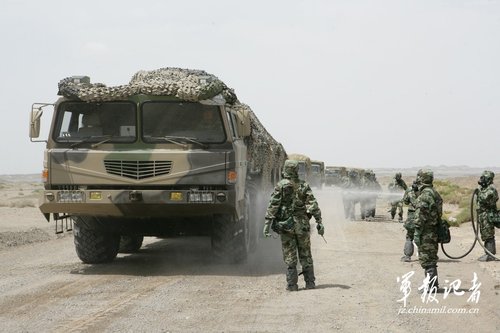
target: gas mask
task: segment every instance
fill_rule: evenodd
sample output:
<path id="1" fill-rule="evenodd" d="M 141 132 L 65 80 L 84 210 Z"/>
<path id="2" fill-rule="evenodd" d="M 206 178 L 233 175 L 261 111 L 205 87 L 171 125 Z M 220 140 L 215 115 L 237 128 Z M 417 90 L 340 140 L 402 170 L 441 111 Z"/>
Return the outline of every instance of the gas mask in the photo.
<path id="1" fill-rule="evenodd" d="M 488 186 L 489 184 L 489 179 L 483 175 L 481 175 L 479 180 L 478 183 L 482 188 L 483 186 L 483 188 Z"/>
<path id="2" fill-rule="evenodd" d="M 480 177 L 479 181 L 478 182 L 479 185 L 484 188 L 488 186 L 493 183 L 493 181 L 495 174 L 491 171 L 484 171 Z"/>
<path id="3" fill-rule="evenodd" d="M 416 182 L 418 181 L 414 181 L 411 186 L 413 191 L 416 192 L 418 191 L 418 186 L 420 185 Z"/>

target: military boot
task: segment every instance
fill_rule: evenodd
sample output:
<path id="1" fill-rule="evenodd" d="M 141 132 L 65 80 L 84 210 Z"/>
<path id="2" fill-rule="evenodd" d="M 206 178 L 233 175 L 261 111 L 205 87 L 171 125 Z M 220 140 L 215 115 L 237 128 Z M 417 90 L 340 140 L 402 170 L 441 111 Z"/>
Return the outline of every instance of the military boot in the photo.
<path id="1" fill-rule="evenodd" d="M 306 269 L 303 269 L 304 281 L 305 279 L 306 286 L 305 284 L 306 289 L 315 289 L 315 279 L 314 270 L 313 266 L 311 266 Z"/>
<path id="2" fill-rule="evenodd" d="M 414 247 L 412 239 L 407 238 L 404 247 L 404 255 L 405 256 L 401 257 L 401 261 L 406 262 L 411 262 L 411 257 L 414 253 Z"/>
<path id="3" fill-rule="evenodd" d="M 429 291 L 432 291 L 434 287 L 435 289 L 436 287 L 436 291 L 439 289 L 438 278 L 437 266 L 433 266 L 426 268 L 425 271 L 426 276 L 429 275 Z"/>
<path id="4" fill-rule="evenodd" d="M 496 253 L 496 249 L 495 240 L 494 238 L 492 239 L 486 240 L 484 243 L 485 248 L 492 254 L 495 255 Z M 496 259 L 490 255 L 486 253 L 484 255 L 478 258 L 478 260 L 484 262 L 489 261 L 493 261 Z"/>
<path id="5" fill-rule="evenodd" d="M 286 278 L 287 282 L 287 286 L 286 290 L 291 291 L 298 291 L 298 284 L 297 286 L 298 279 L 298 275 L 296 266 L 289 266 L 287 269 Z"/>

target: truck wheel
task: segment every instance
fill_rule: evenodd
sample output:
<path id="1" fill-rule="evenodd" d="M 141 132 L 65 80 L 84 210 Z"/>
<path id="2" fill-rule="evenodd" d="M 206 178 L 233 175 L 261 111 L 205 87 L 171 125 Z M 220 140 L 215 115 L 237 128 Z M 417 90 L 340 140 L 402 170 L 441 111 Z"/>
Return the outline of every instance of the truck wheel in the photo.
<path id="1" fill-rule="evenodd" d="M 212 224 L 212 238 L 211 236 L 212 251 L 216 257 L 226 262 L 235 263 L 244 262 L 247 258 L 250 244 L 249 229 L 249 224 L 248 219 L 243 219 L 243 221 L 235 221 L 235 218 L 231 215 L 226 214 L 224 215 L 215 215 Z"/>
<path id="2" fill-rule="evenodd" d="M 249 191 L 245 193 L 245 200 L 246 204 L 245 211 L 245 216 L 248 221 L 249 241 L 249 251 L 254 252 L 257 247 L 259 239 L 259 221 L 255 219 L 258 214 L 258 202 L 257 197 L 253 191 Z"/>
<path id="3" fill-rule="evenodd" d="M 87 221 L 83 221 L 78 218 L 74 218 L 74 228 L 73 232 L 74 236 L 74 241 L 76 252 L 81 261 L 88 264 L 94 264 L 110 262 L 116 257 L 119 248 L 120 236 L 116 234 L 101 231 L 97 229 L 91 229 L 85 226 Z"/>
<path id="4" fill-rule="evenodd" d="M 118 252 L 121 253 L 134 253 L 138 252 L 142 245 L 144 237 L 143 236 L 129 235 L 122 235 L 120 239 L 119 249 Z"/>

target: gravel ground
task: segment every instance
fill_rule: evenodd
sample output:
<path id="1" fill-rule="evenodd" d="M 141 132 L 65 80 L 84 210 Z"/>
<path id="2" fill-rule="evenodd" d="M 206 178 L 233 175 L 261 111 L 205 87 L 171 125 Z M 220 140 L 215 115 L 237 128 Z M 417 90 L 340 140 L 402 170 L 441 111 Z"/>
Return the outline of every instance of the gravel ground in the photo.
<path id="1" fill-rule="evenodd" d="M 416 259 L 410 263 L 400 262 L 405 233 L 401 224 L 387 220 L 385 205 L 381 203 L 376 222 L 348 222 L 343 219 L 340 195 L 331 189 L 316 192 L 323 213 L 327 243 L 314 233 L 312 240 L 317 282 L 316 290 L 303 290 L 303 281 L 299 281 L 300 292 L 286 292 L 279 239 L 262 239 L 259 248 L 245 264 L 233 265 L 220 264 L 210 257 L 210 239 L 196 237 L 169 239 L 146 238 L 140 253 L 128 255 L 120 254 L 114 262 L 104 265 L 87 265 L 80 262 L 75 253 L 71 232 L 58 236 L 53 234 L 54 224 L 46 222 L 42 214 L 33 206 L 16 207 L 15 200 L 31 200 L 39 185 L 27 182 L 22 185 L 6 183 L 0 191 L 5 203 L 0 208 L 0 331 L 7 332 L 293 332 L 417 332 L 422 331 L 467 332 L 473 329 L 478 332 L 500 332 L 500 316 L 497 308 L 500 303 L 500 275 L 498 262 L 480 263 L 475 259 L 482 253 L 478 247 L 466 259 L 448 260 L 440 251 L 439 274 L 441 286 L 450 286 L 452 281 L 460 280 L 463 295 L 437 294 L 437 302 L 424 303 L 416 290 L 423 278 L 423 272 Z M 452 241 L 445 249 L 453 255 L 463 254 L 472 242 L 472 232 L 468 224 L 452 229 Z M 404 295 L 397 279 L 412 271 L 411 288 L 405 309 L 402 300 Z M 478 303 L 471 302 L 474 272 L 480 285 Z M 437 313 L 440 311 L 465 311 L 473 313 Z"/>

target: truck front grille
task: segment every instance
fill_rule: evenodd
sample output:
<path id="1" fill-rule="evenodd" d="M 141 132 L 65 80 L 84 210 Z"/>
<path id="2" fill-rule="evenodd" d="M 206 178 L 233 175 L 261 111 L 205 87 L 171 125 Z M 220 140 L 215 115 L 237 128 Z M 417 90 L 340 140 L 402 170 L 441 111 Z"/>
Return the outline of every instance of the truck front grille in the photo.
<path id="1" fill-rule="evenodd" d="M 138 180 L 168 174 L 171 172 L 172 165 L 172 161 L 140 161 L 118 160 L 104 160 L 105 169 L 108 174 L 111 174 Z"/>

